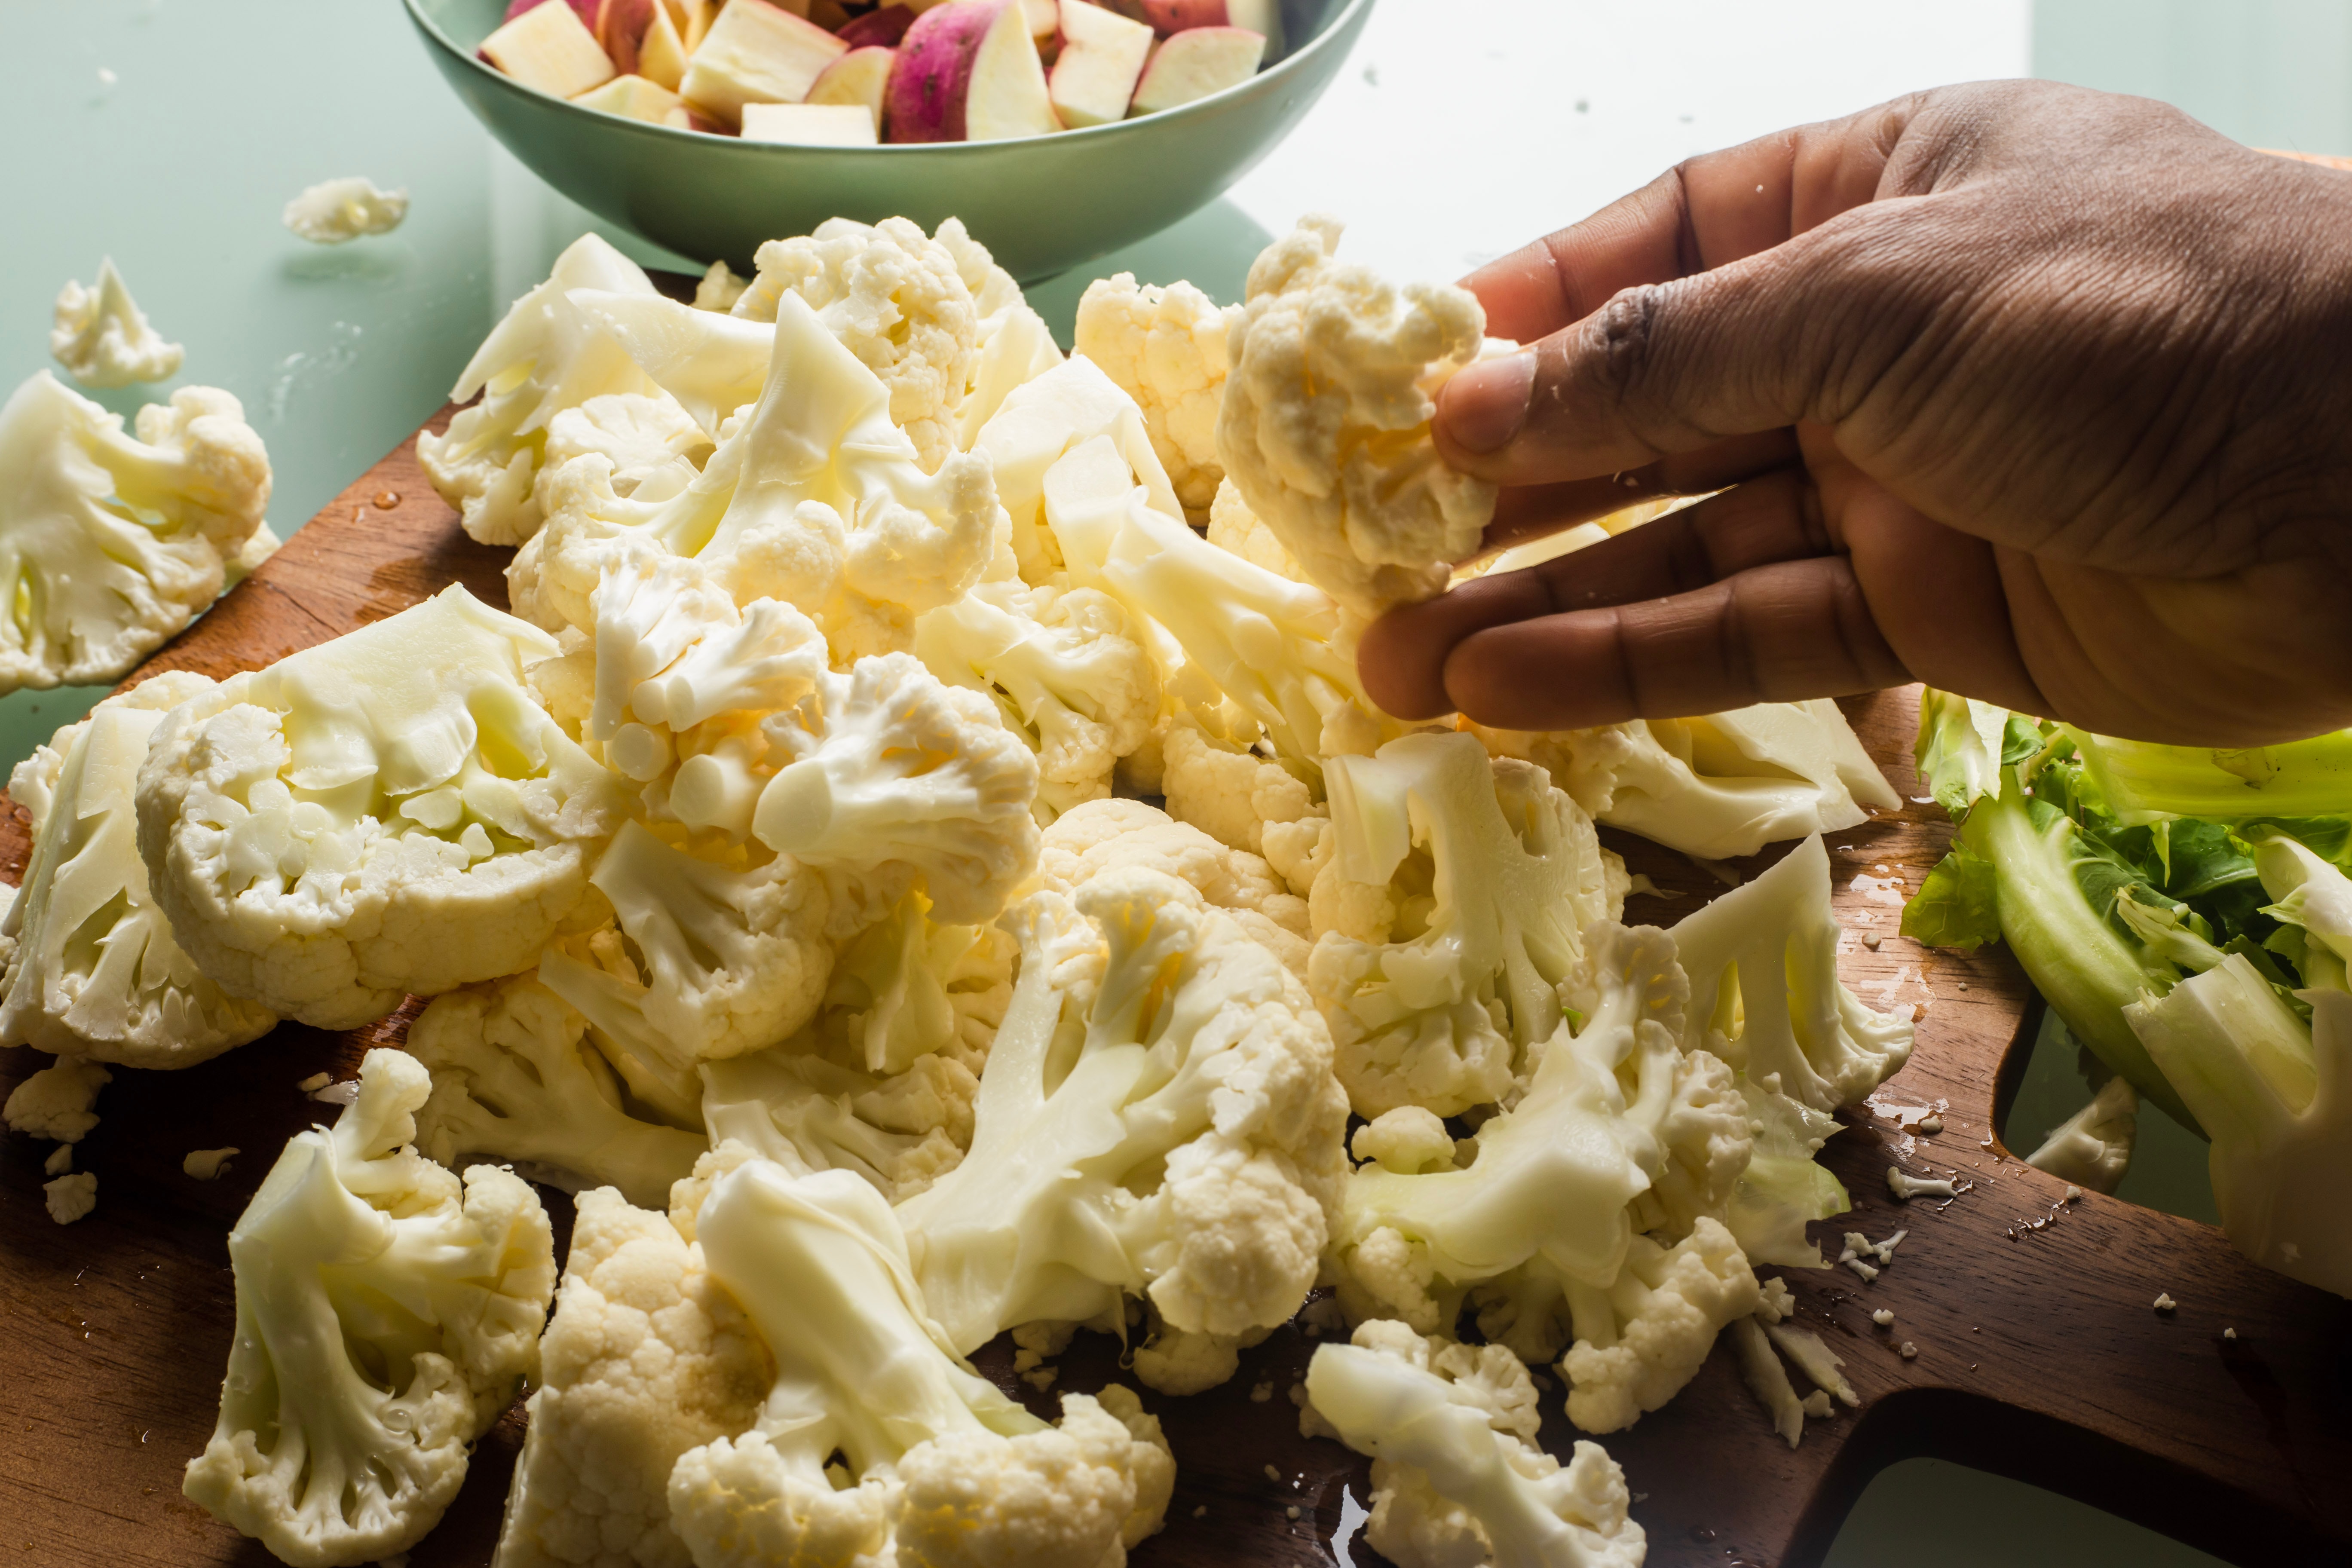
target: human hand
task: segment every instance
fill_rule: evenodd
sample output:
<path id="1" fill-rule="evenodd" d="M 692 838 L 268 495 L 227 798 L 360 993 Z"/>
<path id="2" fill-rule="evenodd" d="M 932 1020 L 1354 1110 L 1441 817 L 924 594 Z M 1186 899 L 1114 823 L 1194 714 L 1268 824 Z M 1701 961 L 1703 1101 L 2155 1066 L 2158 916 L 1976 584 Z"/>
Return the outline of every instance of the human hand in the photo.
<path id="1" fill-rule="evenodd" d="M 1724 493 L 1538 567 L 1481 578 L 1378 621 L 1362 639 L 1361 674 L 1380 705 L 1405 719 L 1455 711 L 1503 728 L 1556 729 L 1860 691 L 1914 679 L 2106 733 L 2179 743 L 2249 746 L 2352 723 L 2352 175 L 2253 153 L 2158 103 L 2023 80 L 1947 88 L 1692 160 L 1603 211 L 1472 274 L 1494 333 L 1532 342 L 1532 352 L 1465 368 L 1439 396 L 1434 432 L 1449 463 L 1505 486 L 1489 544 L 1560 528 L 1654 494 Z"/>

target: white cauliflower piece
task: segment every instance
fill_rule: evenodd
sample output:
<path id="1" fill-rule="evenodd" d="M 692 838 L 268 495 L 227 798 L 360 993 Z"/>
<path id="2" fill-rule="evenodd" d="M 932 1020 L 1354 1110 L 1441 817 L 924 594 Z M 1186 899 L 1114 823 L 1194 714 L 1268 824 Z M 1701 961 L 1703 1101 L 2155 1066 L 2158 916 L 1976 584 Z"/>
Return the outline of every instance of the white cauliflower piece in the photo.
<path id="1" fill-rule="evenodd" d="M 1076 308 L 1074 351 L 1093 362 L 1134 399 L 1144 414 L 1153 446 L 1170 476 L 1178 498 L 1191 513 L 1208 509 L 1224 476 L 1216 453 L 1217 425 L 1227 374 L 1228 315 L 1190 282 L 1139 286 L 1133 273 L 1123 272 L 1090 283 Z"/>
<path id="2" fill-rule="evenodd" d="M 61 1056 L 19 1082 L 0 1109 L 0 1117 L 12 1131 L 68 1144 L 79 1142 L 100 1121 L 94 1110 L 99 1090 L 112 1079 L 105 1067 L 70 1056 Z"/>
<path id="3" fill-rule="evenodd" d="M 556 1280 L 549 1219 L 529 1185 L 508 1171 L 477 1165 L 461 1180 L 407 1146 L 430 1081 L 423 1066 L 396 1050 L 373 1049 L 362 1061 L 358 1096 L 333 1127 L 295 1134 L 228 1237 L 238 1314 L 215 1431 L 203 1454 L 189 1462 L 183 1489 L 191 1500 L 292 1564 L 358 1564 L 406 1551 L 435 1525 L 463 1481 L 469 1447 L 504 1411 L 539 1368 L 538 1337 Z"/>
<path id="4" fill-rule="evenodd" d="M 735 275 L 723 258 L 712 262 L 698 284 L 693 305 L 696 309 L 717 313 L 729 312 L 749 286 L 750 280 Z"/>
<path id="5" fill-rule="evenodd" d="M 522 680 L 523 665 L 555 652 L 552 639 L 453 586 L 424 604 L 205 690 L 173 710 L 152 734 L 136 792 L 140 845 L 155 898 L 186 952 L 227 992 L 320 1027 L 349 1028 L 390 1012 L 404 994 L 427 995 L 529 968 L 587 895 L 587 869 L 626 800 L 619 787 L 534 700 Z"/>
<path id="6" fill-rule="evenodd" d="M 589 1037 L 585 1019 L 530 975 L 446 994 L 430 1004 L 409 1027 L 405 1048 L 432 1073 L 432 1094 L 416 1113 L 418 1148 L 453 1171 L 476 1157 L 519 1166 L 572 1189 L 611 1185 L 647 1205 L 664 1201 L 673 1183 L 688 1175 L 708 1143 L 699 1134 L 630 1114 L 613 1068 Z"/>
<path id="7" fill-rule="evenodd" d="M 979 348 L 979 314 L 952 250 L 905 218 L 889 218 L 876 226 L 835 217 L 806 237 L 766 241 L 755 254 L 756 277 L 732 307 L 734 316 L 761 321 L 777 319 L 781 296 L 788 292 L 803 299 L 832 333 L 889 388 L 889 416 L 913 439 L 924 472 L 934 472 L 957 444 L 954 416 L 966 391 Z"/>
<path id="8" fill-rule="evenodd" d="M 230 566 L 261 533 L 271 487 L 269 458 L 236 398 L 214 388 L 180 387 L 169 403 L 140 409 L 133 437 L 123 433 L 121 418 L 67 388 L 44 370 L 26 379 L 0 408 L 0 689 L 113 683 L 208 607 L 223 590 Z"/>
<path id="9" fill-rule="evenodd" d="M 1206 534 L 1210 542 L 1266 571 L 1293 581 L 1306 582 L 1304 573 L 1286 547 L 1249 508 L 1230 479 L 1220 482 L 1210 507 Z"/>
<path id="10" fill-rule="evenodd" d="M 1353 1136 L 1350 1152 L 1358 1161 L 1372 1163 L 1393 1173 L 1411 1174 L 1454 1166 L 1457 1146 L 1436 1113 L 1418 1106 L 1403 1106 L 1388 1110 L 1367 1121 Z"/>
<path id="11" fill-rule="evenodd" d="M 1685 1026 L 1686 1045 L 1717 1054 L 1755 1084 L 1769 1085 L 1820 1112 L 1857 1102 L 1907 1061 L 1914 1032 L 1908 1016 L 1874 1012 L 1836 978 L 1839 929 L 1831 902 L 1830 866 L 1824 843 L 1818 836 L 1801 845 L 1763 873 L 1678 922 L 1672 931 L 1676 953 L 1691 984 Z"/>
<path id="12" fill-rule="evenodd" d="M 746 1568 L 782 1562 L 844 1564 L 868 1560 L 946 1568 L 1011 1563 L 1082 1568 L 1122 1561 L 1124 1546 L 1158 1530 L 1173 1480 L 1173 1466 L 1156 1424 L 1126 1390 L 1065 1396 L 1062 1426 L 1048 1427 L 969 1370 L 927 1314 L 898 1221 L 871 1186 L 843 1172 L 793 1177 L 772 1162 L 752 1161 L 717 1179 L 700 1207 L 695 1229 L 711 1273 L 742 1305 L 775 1363 L 775 1384 L 751 1431 L 685 1452 L 669 1474 L 671 1523 L 702 1568 Z"/>
<path id="13" fill-rule="evenodd" d="M 2112 1194 L 2127 1173 L 2136 1142 L 2138 1097 L 2129 1081 L 2119 1075 L 2110 1079 L 2083 1109 L 2052 1130 L 2026 1163 L 2064 1181 L 2101 1193 Z"/>
<path id="14" fill-rule="evenodd" d="M 1333 850 L 1328 809 L 1318 801 L 1309 785 L 1280 763 L 1218 741 L 1188 723 L 1169 727 L 1163 737 L 1162 786 L 1170 815 L 1234 848 L 1261 855 L 1297 897 L 1310 897 Z"/>
<path id="15" fill-rule="evenodd" d="M 5 1002 L 0 1002 L 0 1042 L 131 1066 L 164 1068 L 188 1066 L 258 1037 L 277 1022 L 268 1008 L 226 994 L 181 947 L 151 889 L 136 838 L 135 785 L 152 735 L 169 708 L 211 689 L 213 682 L 191 672 L 167 672 L 100 703 L 85 721 L 61 730 L 11 775 L 10 794 L 32 816 L 33 846 L 21 896 L 0 920 L 0 940 L 15 943 Z"/>
<path id="16" fill-rule="evenodd" d="M 609 482 L 616 496 L 646 501 L 666 500 L 685 489 L 699 474 L 699 459 L 707 457 L 713 441 L 673 396 L 634 394 L 600 394 L 576 407 L 558 411 L 549 423 L 543 458 L 534 486 L 543 489 L 546 477 L 564 462 L 593 452 L 611 464 Z"/>
<path id="17" fill-rule="evenodd" d="M 1308 983 L 1334 1034 L 1340 1076 L 1358 1114 L 1370 1118 L 1408 1104 L 1447 1116 L 1504 1099 L 1526 1052 L 1551 1036 L 1561 1017 L 1557 988 L 1581 955 L 1579 929 L 1609 916 L 1603 855 L 1591 820 L 1536 767 L 1493 762 L 1472 736 L 1421 733 L 1391 742 L 1372 757 L 1331 757 L 1325 767 L 1337 851 L 1320 875 L 1373 890 L 1387 919 L 1370 931 L 1318 931 Z"/>
<path id="18" fill-rule="evenodd" d="M 768 374 L 775 334 L 770 325 L 683 305 L 660 295 L 583 288 L 569 290 L 566 300 L 625 351 L 646 374 L 712 440 L 717 439 L 730 416 L 758 399 Z"/>
<path id="19" fill-rule="evenodd" d="M 1108 437 L 1119 462 L 1105 482 L 1121 502 L 1130 488 L 1142 487 L 1145 503 L 1163 515 L 1181 519 L 1181 503 L 1154 447 L 1142 408 L 1094 363 L 1081 356 L 1055 364 L 1008 393 L 976 435 L 971 449 L 989 458 L 1021 573 L 1032 584 L 1043 585 L 1062 564 L 1062 549 L 1044 513 L 1045 475 L 1067 452 L 1099 437 Z"/>
<path id="20" fill-rule="evenodd" d="M 1398 1323 L 1374 1321 L 1359 1326 L 1352 1344 L 1318 1346 L 1307 1370 L 1307 1389 L 1312 1409 L 1348 1446 L 1372 1458 L 1373 1504 L 1365 1542 L 1402 1568 L 1641 1568 L 1646 1551 L 1645 1534 L 1629 1517 L 1630 1498 L 1622 1472 L 1598 1444 L 1580 1440 L 1567 1468 L 1536 1445 L 1532 1388 L 1524 1367 L 1496 1346 L 1476 1350 L 1420 1336 Z"/>
<path id="21" fill-rule="evenodd" d="M 45 1207 L 54 1223 L 68 1225 L 86 1217 L 94 1210 L 96 1203 L 97 1177 L 95 1173 L 84 1172 L 59 1175 L 43 1184 Z"/>
<path id="22" fill-rule="evenodd" d="M 690 1554 L 669 1525 L 667 1479 L 681 1454 L 751 1428 L 772 1379 L 765 1352 L 732 1298 L 709 1277 L 700 1250 L 661 1211 L 635 1208 L 607 1187 L 581 1194 L 562 1284 L 540 1348 L 541 1384 L 529 1402 L 529 1421 L 497 1553 L 501 1568 L 689 1568 Z"/>
<path id="23" fill-rule="evenodd" d="M 978 349 L 957 418 L 960 448 L 971 450 L 979 433 L 1013 390 L 1063 363 L 1064 356 L 1042 317 L 1028 306 L 1019 284 L 966 229 L 961 219 L 950 218 L 942 222 L 933 237 L 950 252 L 971 297 L 978 320 Z"/>
<path id="24" fill-rule="evenodd" d="M 1245 305 L 1230 326 L 1228 377 L 1216 427 L 1216 456 L 1247 503 L 1297 559 L 1309 579 L 1367 618 L 1400 602 L 1429 598 L 1444 591 L 1454 564 L 1476 552 L 1494 510 L 1496 488 L 1447 467 L 1428 431 L 1438 387 L 1481 352 L 1486 316 L 1475 295 L 1455 286 L 1416 283 L 1399 289 L 1365 267 L 1333 260 L 1340 226 L 1329 217 L 1309 216 L 1267 248 L 1251 266 Z"/>
<path id="25" fill-rule="evenodd" d="M 178 372 L 185 356 L 182 345 L 163 340 L 136 303 L 110 258 L 102 258 L 98 281 L 87 289 L 77 280 L 69 280 L 58 294 L 50 339 L 51 354 L 81 384 L 95 388 L 119 388 L 137 383 L 163 381 Z"/>
<path id="26" fill-rule="evenodd" d="M 444 434 L 423 433 L 417 439 L 417 457 L 435 489 L 460 513 L 467 535 L 487 544 L 520 544 L 538 532 L 543 518 L 533 487 L 548 426 L 557 413 L 602 394 L 653 394 L 655 385 L 610 336 L 565 298 L 572 289 L 590 289 L 647 295 L 656 292 L 644 270 L 599 237 L 584 234 L 558 258 L 548 279 L 519 300 L 478 347 L 449 395 L 451 403 L 480 402 L 456 414 Z"/>
<path id="27" fill-rule="evenodd" d="M 1150 869 L 1188 883 L 1208 902 L 1230 915 L 1247 934 L 1275 953 L 1293 974 L 1305 979 L 1307 953 L 1307 906 L 1258 855 L 1225 846 L 1206 833 L 1139 801 L 1115 798 L 1089 802 L 1063 814 L 1044 833 L 1038 873 L 1040 886 L 1068 898 L 1096 876 L 1130 866 Z"/>
<path id="28" fill-rule="evenodd" d="M 977 592 L 921 616 L 916 623 L 913 651 L 941 681 L 979 692 L 993 700 L 1007 729 L 1022 736 L 1039 756 L 1039 813 L 1054 816 L 1109 795 L 1116 762 L 1143 744 L 1161 707 L 1159 671 L 1139 641 L 1139 631 L 1118 602 L 1097 591 L 1042 589 L 997 595 Z"/>
<path id="29" fill-rule="evenodd" d="M 1071 900 L 1039 892 L 1020 908 L 1024 958 L 982 1083 L 971 1155 L 952 1173 L 901 1206 L 927 1299 L 958 1349 L 972 1349 L 1005 1329 L 1040 1320 L 1089 1321 L 1117 1311 L 1122 1294 L 1146 1296 L 1168 1325 L 1187 1333 L 1235 1337 L 1287 1321 L 1309 1291 L 1344 1174 L 1344 1099 L 1331 1073 L 1329 1039 L 1303 989 L 1276 959 L 1182 881 L 1130 867 L 1093 876 Z"/>
<path id="30" fill-rule="evenodd" d="M 364 176 L 347 176 L 310 184 L 288 203 L 281 215 L 284 226 L 302 239 L 318 245 L 339 245 L 362 237 L 390 233 L 404 220 L 410 199 L 406 188 L 383 191 Z"/>
<path id="31" fill-rule="evenodd" d="M 1712 1217 L 1701 1216 L 1688 1237 L 1668 1249 L 1648 1236 L 1633 1237 L 1629 1255 L 1616 1279 L 1603 1290 L 1571 1283 L 1568 1293 L 1578 1337 L 1559 1365 L 1570 1385 L 1567 1404 L 1570 1420 L 1582 1430 L 1602 1435 L 1632 1426 L 1642 1414 L 1660 1408 L 1695 1375 L 1724 1326 L 1755 1312 L 1760 1297 L 1750 1265 L 1728 1231 Z"/>

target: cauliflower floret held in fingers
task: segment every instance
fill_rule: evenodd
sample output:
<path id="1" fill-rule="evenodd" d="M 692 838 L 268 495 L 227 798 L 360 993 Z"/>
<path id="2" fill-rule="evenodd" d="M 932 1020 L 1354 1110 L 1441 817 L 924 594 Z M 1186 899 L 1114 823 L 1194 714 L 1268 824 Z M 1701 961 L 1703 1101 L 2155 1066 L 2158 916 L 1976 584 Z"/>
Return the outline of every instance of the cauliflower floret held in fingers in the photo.
<path id="1" fill-rule="evenodd" d="M 139 838 L 153 892 L 184 949 L 225 991 L 318 1027 L 350 1028 L 390 1012 L 405 994 L 427 995 L 527 969 L 582 909 L 590 868 L 628 802 L 621 781 L 590 758 L 538 704 L 523 681 L 524 665 L 555 653 L 553 639 L 451 587 L 422 605 L 204 691 L 172 710 L 152 735 L 138 782 Z"/>
<path id="2" fill-rule="evenodd" d="M 1039 892 L 1018 909 L 1024 963 L 981 1084 L 971 1152 L 956 1170 L 901 1206 L 929 1306 L 959 1349 L 971 1350 L 1007 1329 L 1036 1321 L 1115 1321 L 1123 1296 L 1144 1296 L 1166 1325 L 1183 1333 L 1236 1339 L 1288 1321 L 1312 1287 L 1344 1175 L 1345 1099 L 1331 1073 L 1330 1038 L 1300 984 L 1264 949 L 1185 883 L 1137 867 L 1095 875 L 1071 899 Z"/>
<path id="3" fill-rule="evenodd" d="M 1495 509 L 1496 487 L 1450 468 L 1437 452 L 1429 429 L 1437 390 L 1482 350 L 1485 315 L 1475 295 L 1455 286 L 1421 283 L 1397 287 L 1366 267 L 1335 260 L 1340 225 L 1329 217 L 1309 216 L 1260 255 L 1249 272 L 1246 303 L 1230 329 L 1231 363 L 1216 428 L 1216 456 L 1247 503 L 1290 551 L 1309 579 L 1361 616 L 1444 592 L 1453 566 L 1475 552 Z"/>
<path id="4" fill-rule="evenodd" d="M 267 452 L 234 395 L 206 387 L 180 387 L 167 404 L 142 406 L 129 435 L 121 418 L 40 371 L 23 383 L 0 408 L 0 689 L 113 683 L 195 618 L 220 595 L 231 573 L 268 534 L 264 521 L 273 479 Z"/>
<path id="5" fill-rule="evenodd" d="M 33 846 L 20 896 L 0 921 L 0 940 L 15 944 L 5 1002 L 0 1002 L 0 1042 L 145 1068 L 187 1067 L 260 1037 L 278 1021 L 265 1006 L 225 994 L 181 947 L 153 895 L 137 842 L 135 787 L 150 739 L 169 708 L 212 689 L 213 682 L 191 672 L 166 672 L 99 705 L 85 721 L 62 729 L 13 773 L 9 794 L 32 817 Z"/>
<path id="6" fill-rule="evenodd" d="M 1130 272 L 1091 282 L 1078 304 L 1074 331 L 1074 351 L 1095 363 L 1134 399 L 1144 414 L 1152 442 L 1188 514 L 1208 510 L 1224 475 L 1216 453 L 1216 428 L 1227 375 L 1228 314 L 1190 282 L 1139 286 Z"/>
<path id="7" fill-rule="evenodd" d="M 1402 1568 L 1640 1568 L 1645 1558 L 1645 1533 L 1629 1516 L 1630 1497 L 1622 1471 L 1597 1443 L 1579 1441 L 1566 1467 L 1536 1445 L 1533 1388 L 1525 1369 L 1506 1352 L 1423 1339 L 1400 1323 L 1374 1321 L 1360 1326 L 1350 1345 L 1321 1345 L 1310 1362 L 1306 1386 L 1313 1413 L 1348 1446 L 1372 1458 L 1373 1504 L 1364 1532 L 1367 1542 Z"/>
<path id="8" fill-rule="evenodd" d="M 711 1274 L 741 1306 L 775 1363 L 775 1383 L 750 1431 L 684 1452 L 669 1474 L 670 1521 L 700 1568 L 749 1568 L 782 1562 L 834 1566 L 890 1560 L 908 1568 L 959 1568 L 1019 1562 L 1046 1568 L 1098 1568 L 1160 1528 L 1175 1472 L 1157 1424 L 1126 1389 L 1064 1396 L 1062 1423 L 1049 1426 L 971 1371 L 928 1314 L 897 1218 L 870 1185 L 844 1171 L 795 1176 L 772 1162 L 751 1161 L 718 1178 L 696 1215 L 696 1237 Z"/>
<path id="9" fill-rule="evenodd" d="M 377 1048 L 362 1060 L 358 1096 L 331 1129 L 314 1128 L 291 1139 L 228 1237 L 238 1317 L 214 1436 L 188 1465 L 183 1490 L 199 1505 L 295 1565 L 363 1564 L 407 1551 L 436 1524 L 462 1483 L 471 1445 L 506 1409 L 540 1366 L 538 1339 L 556 1281 L 549 1220 L 530 1186 L 508 1171 L 476 1165 L 461 1180 L 411 1148 L 414 1113 L 430 1092 L 426 1069 L 401 1052 Z"/>

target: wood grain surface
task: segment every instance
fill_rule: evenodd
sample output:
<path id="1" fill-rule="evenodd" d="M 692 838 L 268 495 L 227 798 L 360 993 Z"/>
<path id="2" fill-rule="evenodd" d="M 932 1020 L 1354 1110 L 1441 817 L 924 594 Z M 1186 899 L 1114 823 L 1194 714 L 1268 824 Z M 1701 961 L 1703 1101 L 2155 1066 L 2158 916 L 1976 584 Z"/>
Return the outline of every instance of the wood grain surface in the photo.
<path id="1" fill-rule="evenodd" d="M 1676 1401 L 1606 1442 L 1625 1469 L 1656 1568 L 1792 1568 L 1819 1561 L 1852 1501 L 1876 1469 L 1903 1458 L 1938 1455 L 2074 1496 L 2242 1564 L 2352 1562 L 2352 1443 L 2342 1418 L 2352 1304 L 2252 1268 L 2211 1228 L 2094 1194 L 2065 1205 L 2063 1184 L 2021 1163 L 1993 1131 L 2037 1023 L 2030 988 L 2004 952 L 1929 953 L 1895 934 L 1900 903 L 1941 853 L 1948 830 L 1933 806 L 1913 805 L 1830 840 L 1846 942 L 1843 975 L 1872 1005 L 1917 1010 L 1913 1061 L 1845 1122 L 1823 1157 L 1853 1194 L 1854 1213 L 1815 1228 L 1834 1257 L 1840 1233 L 1909 1231 L 1892 1267 L 1873 1285 L 1843 1269 L 1790 1274 L 1802 1318 L 1841 1354 L 1862 1406 L 1811 1424 L 1793 1452 L 1774 1436 L 1723 1344 Z M 403 1037 L 408 1014 L 340 1035 L 289 1025 L 215 1061 L 173 1074 L 118 1071 L 75 1164 L 99 1173 L 97 1212 L 70 1228 L 48 1221 L 39 1192 L 47 1142 L 10 1137 L 0 1161 L 0 1564 L 265 1564 L 268 1556 L 179 1496 L 181 1468 L 209 1436 L 234 1314 L 224 1237 L 288 1134 L 334 1114 L 295 1088 L 319 1070 L 347 1078 L 366 1048 Z M 1364 1464 L 1334 1444 L 1299 1439 L 1289 1396 L 1315 1342 L 1294 1327 L 1249 1353 L 1231 1384 L 1190 1401 L 1144 1395 L 1163 1418 L 1181 1468 L 1168 1530 L 1134 1553 L 1139 1568 L 1378 1562 L 1352 1535 L 1367 1491 Z M 176 668 L 225 677 L 398 611 L 454 580 L 503 605 L 503 552 L 470 543 L 416 468 L 412 441 L 383 460 L 138 676 Z M 411 1559 L 412 1568 L 487 1564 L 522 1425 L 518 1406 L 480 1446 L 457 1505 Z M 1725 885 L 1684 858 L 1617 835 L 1612 842 L 1672 897 L 1634 900 L 1628 920 L 1669 925 Z M 1914 694 L 1892 691 L 1850 705 L 1859 731 L 1907 798 Z M 1883 1178 L 1895 1161 L 1974 1184 L 1950 1205 L 1895 1203 Z M 1063 1388 L 1090 1389 L 1118 1373 L 1115 1343 L 1085 1335 L 1061 1361 Z M 187 1151 L 227 1144 L 244 1149 L 223 1180 L 201 1184 L 181 1173 Z M 0 822 L 0 878 L 17 880 L 27 851 L 21 813 Z M 1009 1355 L 992 1346 L 982 1364 L 1034 1406 L 1051 1403 L 1010 1377 Z M 0 1051 L 0 1093 L 46 1059 Z M 1931 1138 L 1901 1124 L 1937 1106 L 1944 1130 Z M 1555 1377 L 1545 1438 L 1565 1451 Z M 550 1193 L 562 1246 L 570 1205 Z M 2169 1316 L 2151 1309 L 2160 1290 L 2180 1303 Z"/>

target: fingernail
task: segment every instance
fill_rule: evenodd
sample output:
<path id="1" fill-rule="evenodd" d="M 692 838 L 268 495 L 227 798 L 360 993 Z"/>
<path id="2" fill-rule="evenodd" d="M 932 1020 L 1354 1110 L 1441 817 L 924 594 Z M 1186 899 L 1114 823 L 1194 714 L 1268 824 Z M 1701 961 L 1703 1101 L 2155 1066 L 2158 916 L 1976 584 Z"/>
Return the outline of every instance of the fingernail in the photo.
<path id="1" fill-rule="evenodd" d="M 1517 437 L 1525 424 L 1537 359 L 1532 351 L 1522 351 L 1502 357 L 1475 363 L 1461 370 L 1447 383 L 1443 398 L 1443 421 L 1447 435 L 1464 450 L 1480 454 L 1496 451 Z"/>

